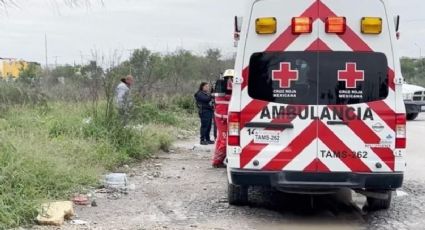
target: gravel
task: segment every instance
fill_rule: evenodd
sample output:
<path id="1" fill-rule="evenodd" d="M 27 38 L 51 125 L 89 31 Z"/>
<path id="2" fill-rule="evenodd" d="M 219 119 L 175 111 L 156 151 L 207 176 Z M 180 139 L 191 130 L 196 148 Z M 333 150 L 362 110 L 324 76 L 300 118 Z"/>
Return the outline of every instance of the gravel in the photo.
<path id="1" fill-rule="evenodd" d="M 134 175 L 130 178 L 130 182 L 135 184 L 136 190 L 116 200 L 111 200 L 101 196 L 97 198 L 97 207 L 77 207 L 78 220 L 87 221 L 87 225 L 74 225 L 67 223 L 62 229 L 66 230 L 83 229 L 221 229 L 283 229 L 330 229 L 398 229 L 425 229 L 425 187 L 422 181 L 407 181 L 399 196 L 395 196 L 391 210 L 370 213 L 362 209 L 366 200 L 358 195 L 354 196 L 355 203 L 351 202 L 351 193 L 346 191 L 340 194 L 323 196 L 295 195 L 290 195 L 258 188 L 250 189 L 250 206 L 240 207 L 228 206 L 226 190 L 227 186 L 226 171 L 222 169 L 213 169 L 210 165 L 210 158 L 212 146 L 208 148 L 193 146 L 193 142 L 188 141 L 178 143 L 173 152 L 160 154 L 154 159 L 146 161 L 136 167 L 130 168 Z M 37 226 L 33 228 L 43 230 L 58 229 Z"/>
<path id="2" fill-rule="evenodd" d="M 407 195 L 399 196 L 394 198 L 391 209 L 387 211 L 381 211 L 373 213 L 369 213 L 365 218 L 368 228 L 371 229 L 396 230 L 425 229 L 425 186 L 424 182 L 418 181 L 406 181 L 402 190 L 407 193 Z"/>

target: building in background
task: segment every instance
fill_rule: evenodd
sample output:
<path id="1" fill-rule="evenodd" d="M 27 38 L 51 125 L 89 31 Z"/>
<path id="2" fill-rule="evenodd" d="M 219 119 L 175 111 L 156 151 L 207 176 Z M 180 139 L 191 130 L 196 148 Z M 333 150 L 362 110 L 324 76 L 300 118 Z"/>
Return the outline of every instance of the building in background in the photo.
<path id="1" fill-rule="evenodd" d="M 0 58 L 0 78 L 3 79 L 8 79 L 12 78 L 13 79 L 17 79 L 20 75 L 20 73 L 24 70 L 31 64 L 40 65 L 37 63 L 27 62 L 27 61 L 11 58 Z"/>

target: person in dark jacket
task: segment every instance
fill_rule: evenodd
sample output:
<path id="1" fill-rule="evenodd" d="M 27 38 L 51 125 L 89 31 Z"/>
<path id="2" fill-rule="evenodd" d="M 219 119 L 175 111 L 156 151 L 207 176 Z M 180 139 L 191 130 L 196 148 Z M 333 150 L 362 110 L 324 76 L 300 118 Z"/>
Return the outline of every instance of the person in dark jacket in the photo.
<path id="1" fill-rule="evenodd" d="M 198 92 L 194 95 L 195 97 L 198 110 L 201 121 L 200 136 L 200 143 L 201 145 L 205 145 L 214 144 L 214 141 L 211 141 L 210 136 L 211 131 L 212 127 L 212 122 L 214 110 L 212 103 L 213 98 L 212 97 L 210 93 L 211 88 L 209 84 L 205 82 L 203 82 L 200 86 Z"/>

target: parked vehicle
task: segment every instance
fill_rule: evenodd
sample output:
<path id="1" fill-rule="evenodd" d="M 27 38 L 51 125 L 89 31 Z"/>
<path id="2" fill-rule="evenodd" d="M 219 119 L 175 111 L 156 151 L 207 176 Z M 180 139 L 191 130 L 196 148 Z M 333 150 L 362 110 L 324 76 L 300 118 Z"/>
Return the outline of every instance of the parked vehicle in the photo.
<path id="1" fill-rule="evenodd" d="M 415 120 L 421 112 L 425 112 L 425 88 L 420 86 L 408 84 L 404 84 L 403 87 L 403 96 L 406 108 L 407 120 L 412 121 L 410 120 Z"/>
<path id="2" fill-rule="evenodd" d="M 406 117 L 402 91 L 403 79 L 401 73 L 399 59 L 394 49 L 397 38 L 398 17 L 393 18 L 387 0 L 256 0 L 251 3 L 240 29 L 232 98 L 230 103 L 227 153 L 228 161 L 228 188 L 229 204 L 242 205 L 248 201 L 248 186 L 267 186 L 285 192 L 308 193 L 330 193 L 349 188 L 367 196 L 370 209 L 386 209 L 390 207 L 392 191 L 402 186 L 404 172 L 406 168 L 405 156 L 406 138 Z"/>

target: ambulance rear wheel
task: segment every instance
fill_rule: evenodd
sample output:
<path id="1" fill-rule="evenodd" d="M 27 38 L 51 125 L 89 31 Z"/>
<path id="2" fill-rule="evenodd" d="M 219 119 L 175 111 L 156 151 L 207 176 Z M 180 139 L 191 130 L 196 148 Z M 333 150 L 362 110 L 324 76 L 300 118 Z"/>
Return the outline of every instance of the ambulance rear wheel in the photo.
<path id="1" fill-rule="evenodd" d="M 228 201 L 230 205 L 241 206 L 246 205 L 248 202 L 248 188 L 244 186 L 230 184 L 229 182 L 228 187 Z"/>
<path id="2" fill-rule="evenodd" d="M 407 119 L 408 121 L 412 121 L 416 119 L 419 115 L 418 113 L 408 113 L 407 115 Z"/>
<path id="3" fill-rule="evenodd" d="M 383 192 L 387 195 L 387 199 L 380 199 L 369 197 L 367 199 L 368 206 L 368 210 L 373 211 L 386 210 L 390 208 L 392 199 L 392 192 L 390 191 L 385 191 L 387 192 Z"/>

